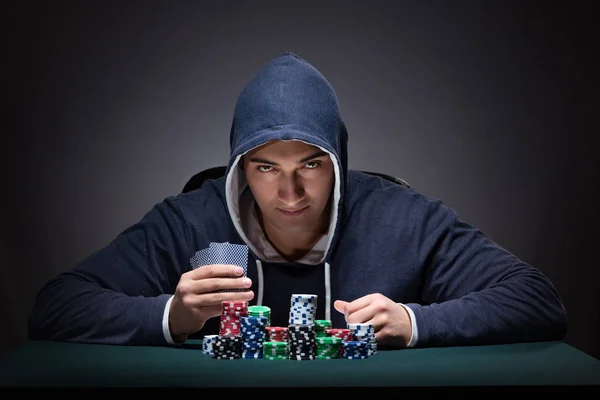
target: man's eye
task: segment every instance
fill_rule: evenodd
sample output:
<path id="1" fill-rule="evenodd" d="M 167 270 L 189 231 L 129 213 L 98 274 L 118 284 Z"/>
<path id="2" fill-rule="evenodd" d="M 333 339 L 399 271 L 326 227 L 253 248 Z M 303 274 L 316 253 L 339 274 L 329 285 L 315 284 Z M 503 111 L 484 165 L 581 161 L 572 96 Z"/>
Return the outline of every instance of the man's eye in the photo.
<path id="1" fill-rule="evenodd" d="M 318 161 L 312 161 L 305 164 L 305 167 L 309 169 L 314 169 L 319 167 L 321 163 Z"/>
<path id="2" fill-rule="evenodd" d="M 257 169 L 261 172 L 269 172 L 272 168 L 271 166 L 266 165 L 262 165 L 257 167 Z"/>

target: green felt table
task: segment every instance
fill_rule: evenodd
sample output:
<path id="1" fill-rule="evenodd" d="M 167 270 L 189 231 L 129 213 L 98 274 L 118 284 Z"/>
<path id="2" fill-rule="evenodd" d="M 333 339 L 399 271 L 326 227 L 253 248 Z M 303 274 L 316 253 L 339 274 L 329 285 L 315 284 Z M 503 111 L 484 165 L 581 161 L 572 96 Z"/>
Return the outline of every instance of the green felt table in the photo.
<path id="1" fill-rule="evenodd" d="M 383 387 L 538 386 L 584 386 L 593 388 L 600 385 L 600 361 L 563 342 L 545 342 L 502 345 L 390 350 L 382 350 L 366 359 L 352 360 L 344 359 L 295 361 L 291 360 L 246 359 L 224 360 L 213 358 L 203 353 L 201 341 L 197 340 L 175 347 L 116 346 L 36 341 L 27 342 L 0 360 L 0 386 L 6 388 L 79 388 L 85 387 L 142 388 L 152 387 L 209 388 L 274 388 Z"/>

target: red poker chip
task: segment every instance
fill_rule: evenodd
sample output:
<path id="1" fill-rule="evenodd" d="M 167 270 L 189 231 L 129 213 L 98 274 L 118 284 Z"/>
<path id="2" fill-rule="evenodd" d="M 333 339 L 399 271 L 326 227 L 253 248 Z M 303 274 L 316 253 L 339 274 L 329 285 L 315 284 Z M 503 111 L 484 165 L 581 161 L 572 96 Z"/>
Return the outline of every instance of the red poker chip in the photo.
<path id="1" fill-rule="evenodd" d="M 241 320 L 240 316 L 232 315 L 227 315 L 223 312 L 220 319 L 220 328 L 219 335 L 241 335 Z"/>
<path id="2" fill-rule="evenodd" d="M 288 332 L 288 328 L 286 327 L 281 327 L 271 326 L 265 328 L 268 332 L 276 334 L 279 333 L 286 333 Z"/>
<path id="3" fill-rule="evenodd" d="M 221 315 L 235 317 L 240 317 L 247 316 L 247 312 L 239 311 L 231 311 L 227 312 L 225 311 L 221 313 L 223 314 Z"/>
<path id="4" fill-rule="evenodd" d="M 286 327 L 281 327 L 272 326 L 264 328 L 267 334 L 267 336 L 268 340 L 273 341 L 277 341 L 284 342 L 288 340 L 288 328 Z"/>
<path id="5" fill-rule="evenodd" d="M 351 332 L 351 330 L 350 329 L 340 328 L 326 328 L 325 331 L 328 334 L 332 335 L 343 334 L 347 334 Z"/>
<path id="6" fill-rule="evenodd" d="M 223 301 L 222 303 L 222 307 L 225 308 L 234 308 L 247 309 L 248 307 L 248 302 L 244 301 Z"/>

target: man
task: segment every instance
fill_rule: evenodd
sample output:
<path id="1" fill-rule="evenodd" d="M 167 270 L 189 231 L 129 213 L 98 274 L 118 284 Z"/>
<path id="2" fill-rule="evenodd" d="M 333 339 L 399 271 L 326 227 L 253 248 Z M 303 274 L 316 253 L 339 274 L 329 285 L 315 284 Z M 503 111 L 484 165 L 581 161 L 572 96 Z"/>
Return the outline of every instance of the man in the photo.
<path id="1" fill-rule="evenodd" d="M 29 319 L 30 338 L 133 345 L 162 345 L 182 343 L 189 337 L 217 333 L 222 301 L 242 300 L 271 307 L 271 326 L 287 326 L 291 294 L 302 293 L 317 294 L 317 319 L 331 319 L 333 327 L 347 327 L 346 323 L 371 322 L 375 328 L 378 345 L 394 348 L 503 343 L 562 339 L 566 333 L 566 315 L 561 300 L 550 281 L 540 272 L 487 238 L 476 228 L 460 220 L 452 209 L 407 187 L 359 172 L 348 170 L 346 130 L 334 90 L 320 72 L 296 54 L 284 53 L 269 62 L 250 80 L 237 99 L 230 135 L 231 152 L 225 177 L 208 181 L 197 190 L 167 198 L 104 248 L 50 281 L 39 293 Z M 240 266 L 225 264 L 191 265 L 194 254 L 216 242 L 247 245 L 248 249 L 247 275 Z"/>

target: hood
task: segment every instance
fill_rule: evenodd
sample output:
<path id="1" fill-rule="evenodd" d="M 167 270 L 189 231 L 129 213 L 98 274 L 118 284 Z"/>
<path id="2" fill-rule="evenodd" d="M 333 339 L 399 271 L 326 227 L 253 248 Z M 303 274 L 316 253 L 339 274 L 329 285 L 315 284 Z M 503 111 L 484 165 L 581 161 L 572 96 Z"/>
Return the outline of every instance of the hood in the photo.
<path id="1" fill-rule="evenodd" d="M 253 235 L 243 223 L 244 214 L 241 198 L 248 186 L 240 164 L 241 158 L 245 153 L 272 140 L 299 140 L 318 147 L 329 154 L 334 164 L 335 180 L 332 196 L 332 206 L 330 224 L 326 247 L 321 262 L 328 258 L 334 246 L 340 227 L 341 207 L 346 187 L 347 163 L 347 131 L 342 118 L 336 93 L 325 77 L 312 65 L 294 53 L 285 52 L 264 65 L 250 80 L 240 93 L 235 108 L 230 134 L 230 156 L 226 173 L 226 199 L 230 215 L 238 233 L 256 255 L 263 259 L 260 248 L 253 241 Z"/>

